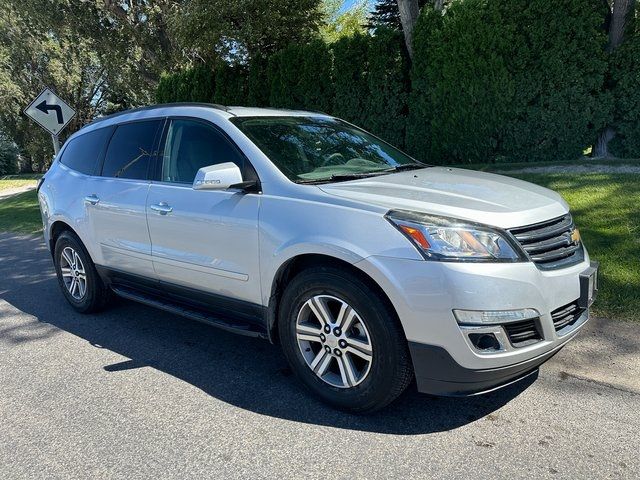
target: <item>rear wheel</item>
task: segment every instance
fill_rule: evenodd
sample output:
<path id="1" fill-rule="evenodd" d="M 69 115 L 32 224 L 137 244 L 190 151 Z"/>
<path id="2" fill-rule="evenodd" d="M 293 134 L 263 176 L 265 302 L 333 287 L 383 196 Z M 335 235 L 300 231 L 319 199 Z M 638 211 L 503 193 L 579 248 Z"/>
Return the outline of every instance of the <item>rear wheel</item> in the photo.
<path id="1" fill-rule="evenodd" d="M 282 298 L 278 325 L 281 343 L 285 354 L 293 370 L 306 386 L 326 402 L 338 408 L 355 412 L 370 412 L 384 407 L 403 392 L 412 379 L 412 370 L 405 337 L 394 312 L 365 281 L 340 269 L 331 267 L 320 267 L 303 271 L 291 281 Z"/>
<path id="2" fill-rule="evenodd" d="M 55 268 L 59 284 L 67 300 L 73 308 L 82 313 L 89 313 L 101 309 L 105 304 L 109 296 L 109 291 L 100 278 L 88 253 L 78 238 L 70 232 L 64 232 L 56 239 L 54 255 Z"/>

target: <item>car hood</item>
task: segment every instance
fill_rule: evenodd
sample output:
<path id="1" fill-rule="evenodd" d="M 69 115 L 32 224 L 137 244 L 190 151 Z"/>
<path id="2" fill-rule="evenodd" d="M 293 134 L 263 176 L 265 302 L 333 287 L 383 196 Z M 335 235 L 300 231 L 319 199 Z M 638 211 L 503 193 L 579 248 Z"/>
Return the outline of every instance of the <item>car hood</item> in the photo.
<path id="1" fill-rule="evenodd" d="M 560 195 L 550 190 L 527 182 L 504 176 L 462 169 L 441 167 L 430 167 L 424 169 L 404 172 L 344 182 L 320 185 L 325 193 L 390 209 L 400 209 L 453 217 L 505 228 L 532 224 L 562 215 L 568 212 L 568 206 Z"/>

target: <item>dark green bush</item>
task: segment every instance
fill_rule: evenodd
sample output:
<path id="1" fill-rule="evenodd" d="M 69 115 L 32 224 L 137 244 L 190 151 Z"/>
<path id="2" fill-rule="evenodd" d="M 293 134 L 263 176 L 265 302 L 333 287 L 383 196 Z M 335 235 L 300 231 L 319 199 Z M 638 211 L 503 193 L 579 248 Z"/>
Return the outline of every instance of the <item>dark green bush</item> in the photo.
<path id="1" fill-rule="evenodd" d="M 247 90 L 247 106 L 265 107 L 269 105 L 269 81 L 267 75 L 268 60 L 259 56 L 258 58 L 252 60 L 248 67 Z"/>
<path id="2" fill-rule="evenodd" d="M 294 44 L 275 54 L 269 59 L 268 73 L 270 88 L 270 102 L 271 106 L 283 108 L 317 110 L 327 112 L 332 110 L 333 102 L 332 67 L 331 53 L 328 46 L 322 40 L 316 40 L 306 44 Z"/>
<path id="3" fill-rule="evenodd" d="M 370 39 L 367 35 L 357 34 L 351 37 L 343 37 L 332 45 L 334 60 L 333 72 L 335 93 L 332 114 L 358 125 L 364 126 L 368 119 L 369 89 L 369 67 L 368 63 Z"/>
<path id="4" fill-rule="evenodd" d="M 626 41 L 613 55 L 610 69 L 612 85 L 611 90 L 615 105 L 613 117 L 613 124 L 616 134 L 610 145 L 611 153 L 616 156 L 640 158 L 640 30 L 636 24 L 634 29 L 630 29 Z"/>
<path id="5" fill-rule="evenodd" d="M 291 45 L 267 58 L 256 57 L 244 65 L 201 66 L 162 77 L 157 92 L 158 101 L 211 101 L 228 105 L 248 105 L 323 111 L 357 124 L 430 163 L 447 163 L 554 160 L 579 157 L 610 120 L 619 133 L 610 146 L 619 155 L 640 155 L 640 34 L 633 32 L 631 39 L 608 61 L 604 48 L 606 40 L 603 26 L 607 2 L 588 0 L 452 0 L 444 15 L 425 5 L 415 30 L 413 65 L 409 64 L 401 33 L 377 27 L 374 35 L 357 34 L 328 45 L 320 40 Z"/>
<path id="6" fill-rule="evenodd" d="M 162 75 L 156 92 L 156 102 L 161 103 L 188 102 L 211 102 L 213 97 L 214 87 L 214 79 L 212 69 L 206 65 L 199 65 L 189 69 L 171 74 L 166 73 Z"/>
<path id="7" fill-rule="evenodd" d="M 404 46 L 404 40 L 400 32 L 378 28 L 375 36 L 370 38 L 368 52 L 368 64 L 369 68 L 366 119 L 363 126 L 378 136 L 400 148 L 404 146 L 407 109 L 407 100 L 409 89 L 409 66 L 408 55 Z"/>
<path id="8" fill-rule="evenodd" d="M 425 7 L 416 28 L 412 77 L 411 109 L 407 139 L 409 151 L 433 163 L 495 161 L 504 158 L 529 161 L 579 157 L 586 146 L 593 142 L 607 107 L 600 97 L 606 66 L 604 52 L 605 36 L 601 28 L 604 16 L 603 3 L 586 0 L 467 0 L 453 3 L 444 17 Z"/>
<path id="9" fill-rule="evenodd" d="M 237 65 L 230 65 L 226 63 L 221 63 L 216 66 L 215 81 L 215 85 L 213 97 L 213 102 L 222 105 L 243 105 L 246 101 L 246 93 L 247 73 L 244 67 Z"/>

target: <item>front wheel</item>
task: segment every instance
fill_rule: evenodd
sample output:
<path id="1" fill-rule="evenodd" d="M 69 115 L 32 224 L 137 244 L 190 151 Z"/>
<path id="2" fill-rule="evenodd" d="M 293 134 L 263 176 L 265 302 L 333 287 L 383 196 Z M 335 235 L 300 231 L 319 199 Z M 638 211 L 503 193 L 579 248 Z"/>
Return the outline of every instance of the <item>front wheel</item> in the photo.
<path id="1" fill-rule="evenodd" d="M 326 402 L 337 408 L 359 413 L 373 411 L 384 407 L 400 395 L 411 381 L 413 375 L 405 337 L 395 314 L 387 304 L 369 284 L 358 276 L 333 267 L 319 267 L 302 272 L 293 279 L 283 294 L 279 317 L 279 335 L 284 352 L 293 370 L 306 386 Z"/>

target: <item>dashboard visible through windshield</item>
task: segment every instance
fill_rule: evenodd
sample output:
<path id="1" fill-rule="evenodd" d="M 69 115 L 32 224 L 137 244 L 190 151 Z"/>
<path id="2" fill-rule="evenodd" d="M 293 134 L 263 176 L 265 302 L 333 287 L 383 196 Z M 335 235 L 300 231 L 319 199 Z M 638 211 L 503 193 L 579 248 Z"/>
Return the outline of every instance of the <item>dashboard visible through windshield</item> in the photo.
<path id="1" fill-rule="evenodd" d="M 423 168 L 428 165 L 420 163 L 383 141 L 345 122 L 329 117 L 237 117 L 230 120 L 257 145 L 288 178 L 297 183 L 319 183 L 352 179 L 382 174 L 406 169 Z"/>

